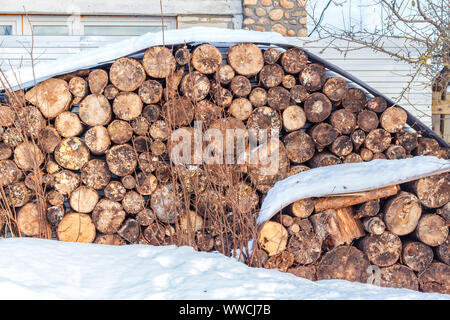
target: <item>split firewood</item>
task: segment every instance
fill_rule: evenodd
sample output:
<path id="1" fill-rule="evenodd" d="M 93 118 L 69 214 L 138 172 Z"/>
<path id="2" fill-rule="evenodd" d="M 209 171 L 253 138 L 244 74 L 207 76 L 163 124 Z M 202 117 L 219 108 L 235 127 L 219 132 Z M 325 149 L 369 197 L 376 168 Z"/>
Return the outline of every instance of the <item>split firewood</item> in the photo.
<path id="1" fill-rule="evenodd" d="M 140 234 L 140 227 L 136 220 L 134 219 L 128 218 L 124 223 L 121 228 L 117 232 L 119 236 L 126 240 L 130 243 L 135 243 L 139 240 Z"/>
<path id="2" fill-rule="evenodd" d="M 257 45 L 250 43 L 239 43 L 229 48 L 227 55 L 227 59 L 228 63 L 235 71 L 237 73 L 244 76 L 252 76 L 258 74 L 264 66 L 264 60 L 263 55 L 261 51 Z"/>
<path id="3" fill-rule="evenodd" d="M 57 229 L 57 236 L 59 240 L 64 241 L 75 242 L 90 243 L 94 241 L 96 236 L 96 231 L 95 226 L 89 214 L 81 213 L 69 212 L 71 213 L 67 213 L 59 223 Z"/>
<path id="4" fill-rule="evenodd" d="M 55 120 L 55 128 L 61 136 L 65 138 L 78 136 L 83 130 L 83 126 L 77 114 L 72 112 L 66 111 L 58 115 Z"/>
<path id="5" fill-rule="evenodd" d="M 96 94 L 102 94 L 105 88 L 108 84 L 108 74 L 105 70 L 101 69 L 97 69 L 90 72 L 88 77 L 88 81 L 90 92 Z"/>
<path id="6" fill-rule="evenodd" d="M 311 92 L 320 90 L 323 86 L 327 78 L 325 68 L 319 64 L 313 63 L 307 65 L 301 72 L 299 78 L 301 83 L 307 90 Z"/>
<path id="7" fill-rule="evenodd" d="M 432 263 L 434 255 L 433 254 L 433 250 L 428 246 L 423 243 L 415 241 L 408 241 L 403 243 L 402 258 L 402 262 L 406 265 L 413 270 L 417 272 L 421 272 L 425 270 Z"/>
<path id="8" fill-rule="evenodd" d="M 288 233 L 286 229 L 279 223 L 272 221 L 267 221 L 264 225 L 260 232 L 259 237 L 259 243 L 262 249 L 263 249 L 268 253 L 269 257 L 273 256 L 281 252 L 286 249 L 288 238 Z"/>
<path id="9" fill-rule="evenodd" d="M 222 56 L 219 50 L 215 47 L 209 44 L 203 44 L 198 47 L 193 51 L 192 56 L 192 64 L 195 69 L 204 74 L 210 74 L 215 73 L 222 63 Z"/>
<path id="10" fill-rule="evenodd" d="M 450 294 L 450 277 L 448 276 L 450 273 L 450 266 L 439 262 L 433 262 L 426 270 L 419 274 L 419 283 L 420 289 L 424 292 L 432 292 L 444 294 Z"/>
<path id="11" fill-rule="evenodd" d="M 433 247 L 438 246 L 445 242 L 447 238 L 449 233 L 449 229 L 446 225 L 445 220 L 437 214 L 424 214 L 420 219 L 418 223 L 415 232 L 415 237 L 425 244 Z"/>
<path id="12" fill-rule="evenodd" d="M 92 212 L 97 203 L 99 199 L 99 195 L 98 195 L 97 191 L 89 187 L 81 186 L 72 192 L 70 196 L 69 202 L 72 209 L 78 212 L 83 213 L 88 213 Z"/>
<path id="13" fill-rule="evenodd" d="M 369 261 L 363 252 L 354 247 L 348 246 L 342 246 L 336 248 L 331 251 L 326 253 L 321 259 L 317 268 L 317 280 L 339 279 L 356 282 L 366 283 L 370 275 L 370 265 Z"/>
<path id="14" fill-rule="evenodd" d="M 325 95 L 332 101 L 334 102 L 338 102 L 342 100 L 345 96 L 346 95 L 348 90 L 348 86 L 344 79 L 337 77 L 332 77 L 327 80 L 323 86 L 322 90 Z"/>
<path id="15" fill-rule="evenodd" d="M 420 203 L 416 196 L 413 194 L 401 191 L 398 195 L 389 199 L 386 203 L 383 210 L 384 214 L 384 221 L 388 230 L 396 235 L 401 236 L 409 234 L 415 230 L 422 213 Z"/>
<path id="16" fill-rule="evenodd" d="M 146 80 L 148 81 L 144 81 L 140 87 L 138 92 L 141 99 L 143 103 L 148 104 L 153 104 L 157 103 L 161 100 L 163 93 L 163 87 L 158 81 L 154 80 Z"/>
<path id="17" fill-rule="evenodd" d="M 144 81 L 146 77 L 144 69 L 146 66 L 146 60 L 144 55 L 144 68 L 140 62 L 134 59 L 125 57 L 117 60 L 112 64 L 109 73 L 110 80 L 113 85 L 121 91 L 129 92 L 134 91 L 141 86 Z"/>
<path id="18" fill-rule="evenodd" d="M 402 250 L 402 243 L 399 237 L 387 231 L 386 230 L 383 234 L 377 235 L 372 234 L 366 237 L 361 240 L 360 246 L 363 251 L 367 256 L 370 262 L 378 266 L 384 267 L 393 265 L 399 260 Z"/>
<path id="19" fill-rule="evenodd" d="M 404 288 L 412 290 L 419 290 L 419 282 L 417 277 L 415 273 L 411 269 L 406 266 L 397 264 L 391 266 L 382 268 L 380 270 L 380 286 L 383 287 L 400 288 Z"/>
<path id="20" fill-rule="evenodd" d="M 62 79 L 50 78 L 40 83 L 26 92 L 25 97 L 27 101 L 33 105 L 37 106 L 45 118 L 52 119 L 54 118 L 64 111 L 68 110 L 70 104 L 72 100 L 72 95 L 70 92 L 68 83 Z"/>
<path id="21" fill-rule="evenodd" d="M 105 125 L 110 122 L 112 116 L 111 107 L 109 102 L 105 96 L 97 94 L 90 94 L 81 101 L 79 108 L 79 116 L 82 122 L 88 126 Z"/>
<path id="22" fill-rule="evenodd" d="M 312 215 L 310 219 L 314 227 L 315 232 L 322 240 L 328 248 L 334 248 L 343 244 L 350 244 L 353 240 L 361 237 L 365 235 L 363 227 L 360 221 L 354 217 L 352 208 L 343 208 L 339 209 L 331 209 Z"/>
<path id="23" fill-rule="evenodd" d="M 389 197 L 397 194 L 400 189 L 401 188 L 397 185 L 390 186 L 381 188 L 368 191 L 360 192 L 350 195 L 342 195 L 320 198 L 315 201 L 315 208 L 316 212 L 320 212 L 329 209 L 334 209 L 348 207 L 366 202 L 372 200 L 374 200 Z"/>

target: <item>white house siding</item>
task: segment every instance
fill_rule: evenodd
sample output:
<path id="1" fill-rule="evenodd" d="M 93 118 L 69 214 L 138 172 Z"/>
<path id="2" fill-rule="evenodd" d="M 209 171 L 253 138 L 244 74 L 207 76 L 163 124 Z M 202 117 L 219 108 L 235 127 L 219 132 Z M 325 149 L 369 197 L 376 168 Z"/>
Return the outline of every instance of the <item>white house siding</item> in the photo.
<path id="1" fill-rule="evenodd" d="M 339 52 L 330 48 L 322 52 L 328 43 L 321 41 L 308 44 L 308 39 L 290 38 L 298 44 L 315 53 L 344 69 L 384 94 L 396 100 L 408 82 L 411 69 L 409 65 L 395 61 L 388 56 L 365 49 L 350 52 L 345 56 Z M 123 37 L 101 37 L 67 36 L 65 37 L 35 37 L 33 50 L 35 62 L 53 60 L 66 55 L 75 53 L 92 48 L 105 45 L 111 42 L 123 39 Z M 404 107 L 424 123 L 431 127 L 431 89 L 426 79 L 419 76 L 412 84 L 412 89 L 408 91 L 406 95 L 407 99 L 400 100 L 399 104 Z M 12 67 L 17 68 L 31 64 L 30 56 L 26 49 L 31 47 L 31 37 L 2 36 L 0 40 L 0 66 L 4 71 Z"/>

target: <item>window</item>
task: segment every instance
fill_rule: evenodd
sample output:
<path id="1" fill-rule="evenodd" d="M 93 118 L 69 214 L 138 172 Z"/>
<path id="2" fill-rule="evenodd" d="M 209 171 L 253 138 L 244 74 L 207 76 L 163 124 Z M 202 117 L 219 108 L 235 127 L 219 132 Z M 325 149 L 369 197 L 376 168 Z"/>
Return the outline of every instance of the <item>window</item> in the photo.
<path id="1" fill-rule="evenodd" d="M 1 25 L 0 23 L 0 35 L 12 35 L 12 25 Z"/>
<path id="2" fill-rule="evenodd" d="M 161 17 L 137 16 L 90 16 L 36 15 L 29 15 L 28 17 L 23 15 L 0 15 L 0 36 L 7 35 L 23 35 L 48 36 L 64 36 L 68 35 L 89 36 L 135 36 L 144 34 L 148 32 L 157 32 L 161 31 L 162 25 Z M 164 17 L 164 30 L 176 29 L 176 17 Z"/>

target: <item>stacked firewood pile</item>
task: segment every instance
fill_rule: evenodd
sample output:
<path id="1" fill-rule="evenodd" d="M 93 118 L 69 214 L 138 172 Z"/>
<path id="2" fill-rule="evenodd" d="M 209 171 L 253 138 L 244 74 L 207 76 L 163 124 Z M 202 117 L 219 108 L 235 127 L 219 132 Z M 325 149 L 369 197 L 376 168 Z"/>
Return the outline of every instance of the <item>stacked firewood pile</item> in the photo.
<path id="1" fill-rule="evenodd" d="M 217 48 L 208 44 L 196 46 L 150 47 L 141 60 L 124 57 L 107 66 L 93 70 L 85 70 L 46 80 L 27 91 L 6 92 L 6 103 L 0 106 L 0 154 L 1 222 L 5 235 L 49 238 L 54 237 L 60 240 L 116 245 L 126 244 L 189 245 L 200 251 L 217 250 L 227 255 L 240 255 L 249 265 L 275 268 L 311 279 L 342 279 L 417 290 L 450 293 L 449 219 L 449 173 L 421 179 L 415 182 L 352 195 L 296 201 L 258 230 L 255 223 L 263 197 L 277 181 L 312 168 L 345 163 L 428 155 L 447 158 L 448 150 L 440 147 L 437 141 L 406 129 L 407 114 L 402 108 L 388 105 L 382 97 L 369 97 L 359 88 L 350 88 L 343 78 L 329 77 L 323 65 L 308 62 L 308 55 L 296 47 L 282 52 L 273 48 L 262 50 L 255 44 L 241 43 L 229 48 L 225 59 Z M 267 162 L 247 163 L 236 160 L 250 158 L 249 137 L 245 136 L 246 150 L 229 163 L 175 163 L 172 158 L 177 143 L 171 138 L 183 130 L 189 134 L 187 140 L 195 139 L 195 121 L 201 121 L 201 130 L 214 129 L 227 133 L 226 129 L 267 130 L 270 141 L 257 148 L 279 154 L 276 173 L 267 174 Z M 251 255 L 243 255 L 249 239 L 258 239 Z M 226 149 L 215 140 L 210 143 Z"/>

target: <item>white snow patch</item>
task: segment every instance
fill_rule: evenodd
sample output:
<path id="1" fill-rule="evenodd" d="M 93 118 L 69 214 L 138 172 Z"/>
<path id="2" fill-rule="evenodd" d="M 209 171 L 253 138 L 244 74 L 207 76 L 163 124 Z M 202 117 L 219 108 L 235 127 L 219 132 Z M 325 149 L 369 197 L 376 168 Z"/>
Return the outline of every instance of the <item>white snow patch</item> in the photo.
<path id="1" fill-rule="evenodd" d="M 348 163 L 317 168 L 305 171 L 289 177 L 276 183 L 269 191 L 263 202 L 257 221 L 258 225 L 267 221 L 283 208 L 296 201 L 301 199 L 315 197 L 321 197 L 334 194 L 341 194 L 365 191 L 419 179 L 419 178 L 445 172 L 450 171 L 450 161 L 432 156 L 420 156 L 412 158 L 395 160 L 376 159 L 368 162 L 352 163 Z"/>
<path id="2" fill-rule="evenodd" d="M 330 280 L 314 282 L 274 270 L 252 268 L 217 253 L 196 252 L 191 247 L 158 247 L 141 245 L 121 246 L 112 246 L 72 243 L 28 238 L 0 239 L 0 299 L 409 299 L 450 299 L 450 295 L 427 294 L 405 289 L 382 288 L 366 284 L 355 283 L 339 280 Z"/>

